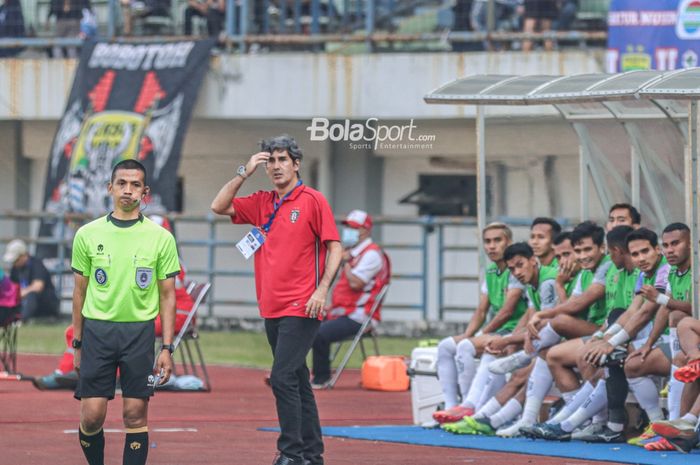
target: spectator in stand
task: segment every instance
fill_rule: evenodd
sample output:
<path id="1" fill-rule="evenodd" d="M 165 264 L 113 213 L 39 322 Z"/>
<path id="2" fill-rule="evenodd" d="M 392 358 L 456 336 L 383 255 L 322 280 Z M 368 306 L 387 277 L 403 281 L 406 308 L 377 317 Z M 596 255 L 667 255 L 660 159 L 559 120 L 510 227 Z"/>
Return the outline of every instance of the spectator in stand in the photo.
<path id="1" fill-rule="evenodd" d="M 207 23 L 207 29 L 209 37 L 218 37 L 221 32 L 224 28 L 226 0 L 187 0 L 188 5 L 184 14 L 184 35 L 188 36 L 192 36 L 192 23 L 194 16 L 198 17 L 205 18 Z M 238 5 L 235 10 L 239 10 Z"/>
<path id="2" fill-rule="evenodd" d="M 136 18 L 143 18 L 149 16 L 170 17 L 171 4 L 171 0 L 120 0 L 124 24 L 123 25 L 123 33 L 126 37 L 133 34 L 133 20 Z"/>
<path id="3" fill-rule="evenodd" d="M 15 38 L 24 37 L 25 34 L 24 21 L 21 5 L 18 0 L 4 0 L 0 6 L 0 38 Z M 21 52 L 22 48 L 2 48 L 0 51 L 0 58 L 14 56 Z"/>
<path id="4" fill-rule="evenodd" d="M 14 282 L 19 284 L 22 303 L 22 319 L 27 320 L 39 316 L 57 316 L 59 312 L 59 300 L 49 273 L 41 259 L 30 256 L 25 242 L 19 239 L 15 239 L 8 244 L 3 258 L 5 262 L 11 266 L 10 279 Z"/>
<path id="5" fill-rule="evenodd" d="M 523 30 L 525 33 L 544 32 L 551 31 L 552 21 L 558 17 L 557 0 L 524 0 L 524 26 Z M 523 43 L 523 51 L 532 51 L 532 40 L 525 40 Z M 550 51 L 553 47 L 552 40 L 547 38 L 544 43 L 545 50 Z"/>
<path id="6" fill-rule="evenodd" d="M 579 5 L 579 0 L 559 0 L 558 5 L 559 10 L 557 18 L 552 25 L 552 29 L 558 31 L 567 31 L 572 29 L 573 22 L 575 21 Z"/>
<path id="7" fill-rule="evenodd" d="M 55 36 L 61 38 L 78 38 L 81 32 L 81 20 L 83 17 L 83 10 L 91 11 L 91 7 L 90 0 L 51 0 L 47 21 L 49 21 L 53 15 L 56 19 Z M 77 47 L 67 47 L 63 49 L 55 45 L 52 50 L 52 54 L 54 58 L 61 58 L 65 55 L 68 58 L 77 58 Z"/>

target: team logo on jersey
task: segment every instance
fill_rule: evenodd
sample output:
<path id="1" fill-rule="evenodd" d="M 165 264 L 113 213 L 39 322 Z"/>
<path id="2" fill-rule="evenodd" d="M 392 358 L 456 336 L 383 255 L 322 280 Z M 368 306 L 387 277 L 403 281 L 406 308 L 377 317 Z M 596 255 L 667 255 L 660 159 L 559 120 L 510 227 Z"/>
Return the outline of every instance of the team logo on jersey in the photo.
<path id="1" fill-rule="evenodd" d="M 137 285 L 142 289 L 146 289 L 150 284 L 152 280 L 153 273 L 153 269 L 151 268 L 138 267 L 136 270 L 135 280 Z"/>
<path id="2" fill-rule="evenodd" d="M 293 224 L 294 223 L 298 220 L 300 214 L 300 210 L 298 209 L 293 209 L 290 214 L 290 220 Z"/>
<path id="3" fill-rule="evenodd" d="M 97 255 L 103 255 L 104 249 L 104 248 L 103 244 L 99 244 L 97 247 Z"/>
<path id="4" fill-rule="evenodd" d="M 94 275 L 96 282 L 100 285 L 104 285 L 107 281 L 108 278 L 105 270 L 101 268 L 97 268 L 95 271 Z"/>

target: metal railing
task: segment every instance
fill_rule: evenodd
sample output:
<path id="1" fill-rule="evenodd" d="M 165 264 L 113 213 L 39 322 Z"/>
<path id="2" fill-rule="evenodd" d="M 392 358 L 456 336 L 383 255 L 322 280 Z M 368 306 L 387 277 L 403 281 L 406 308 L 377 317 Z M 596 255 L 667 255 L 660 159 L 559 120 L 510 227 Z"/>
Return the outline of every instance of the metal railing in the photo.
<path id="1" fill-rule="evenodd" d="M 400 228 L 408 233 L 391 234 L 392 241 L 378 241 L 392 259 L 394 266 L 392 277 L 394 296 L 391 291 L 383 308 L 391 310 L 407 310 L 417 312 L 422 320 L 436 319 L 442 320 L 446 312 L 468 312 L 476 308 L 477 296 L 465 295 L 459 299 L 464 305 L 445 305 L 445 286 L 451 283 L 478 283 L 479 275 L 466 273 L 447 273 L 444 266 L 446 258 L 453 254 L 478 251 L 476 245 L 464 245 L 462 241 L 446 241 L 446 231 L 450 230 L 461 238 L 475 233 L 476 221 L 472 218 L 397 218 L 376 216 L 374 220 L 375 231 L 380 232 L 382 227 Z M 182 215 L 174 214 L 168 216 L 178 236 L 178 245 L 185 264 L 189 258 L 205 258 L 203 267 L 186 266 L 188 278 L 207 281 L 212 283 L 205 316 L 211 318 L 221 318 L 221 312 L 216 311 L 223 306 L 258 308 L 255 300 L 225 296 L 227 289 L 217 289 L 217 279 L 225 277 L 246 278 L 251 288 L 255 285 L 251 263 L 240 267 L 223 266 L 216 260 L 229 249 L 235 250 L 236 241 L 219 237 L 217 226 L 230 224 L 230 219 L 211 214 L 203 215 Z M 71 287 L 70 250 L 74 229 L 91 219 L 81 215 L 69 214 L 59 215 L 42 212 L 8 211 L 0 214 L 0 224 L 5 225 L 0 241 L 2 246 L 17 236 L 7 234 L 9 230 L 38 231 L 38 223 L 42 220 L 55 221 L 56 228 L 54 237 L 37 237 L 35 233 L 18 237 L 31 246 L 55 246 L 56 259 L 45 259 L 48 269 L 54 276 L 56 291 L 63 301 L 71 301 Z M 416 283 L 417 287 L 411 287 L 419 297 L 411 302 L 402 301 L 396 283 Z M 435 286 L 437 298 L 437 309 L 429 313 L 430 304 L 428 295 L 430 286 Z M 183 234 L 185 224 L 195 225 L 200 232 Z M 420 260 L 400 256 L 406 252 L 413 253 L 418 252 Z M 420 229 L 417 241 L 407 228 Z M 429 265 L 435 260 L 436 273 L 429 273 Z M 436 238 L 431 244 L 431 237 L 434 233 Z M 203 225 L 207 233 L 201 234 Z M 186 249 L 191 253 L 181 253 Z"/>

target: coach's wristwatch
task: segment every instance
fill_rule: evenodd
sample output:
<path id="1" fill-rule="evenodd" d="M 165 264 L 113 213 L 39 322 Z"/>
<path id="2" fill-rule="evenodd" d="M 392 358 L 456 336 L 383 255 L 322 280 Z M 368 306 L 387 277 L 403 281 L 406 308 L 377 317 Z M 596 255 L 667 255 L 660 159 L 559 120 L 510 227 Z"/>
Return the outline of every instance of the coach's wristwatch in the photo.
<path id="1" fill-rule="evenodd" d="M 71 343 L 71 347 L 74 349 L 80 349 L 82 345 L 82 341 L 77 339 L 73 339 Z"/>
<path id="2" fill-rule="evenodd" d="M 244 180 L 248 178 L 248 176 L 246 172 L 246 168 L 245 165 L 242 165 L 238 167 L 237 172 L 236 170 L 237 175 L 241 176 Z"/>
<path id="3" fill-rule="evenodd" d="M 174 351 L 174 345 L 172 344 L 162 344 L 161 347 L 161 351 L 166 350 L 168 350 L 170 353 L 171 355 Z"/>

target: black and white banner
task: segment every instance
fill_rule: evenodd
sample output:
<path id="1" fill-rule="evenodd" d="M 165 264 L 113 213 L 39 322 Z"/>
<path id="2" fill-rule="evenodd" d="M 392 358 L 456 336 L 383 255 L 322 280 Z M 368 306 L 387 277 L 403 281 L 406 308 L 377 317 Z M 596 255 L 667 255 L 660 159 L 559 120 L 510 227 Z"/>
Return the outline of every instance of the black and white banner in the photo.
<path id="1" fill-rule="evenodd" d="M 134 158 L 145 164 L 152 195 L 146 201 L 151 211 L 170 211 L 174 209 L 178 167 L 183 140 L 203 77 L 208 68 L 212 40 L 144 44 L 93 42 L 84 44 L 66 109 L 52 144 L 48 167 L 44 199 L 44 210 L 54 213 L 84 213 L 97 217 L 113 209 L 106 188 L 113 166 L 124 159 Z M 41 236 L 57 236 L 56 224 L 43 223 L 41 229 Z"/>

